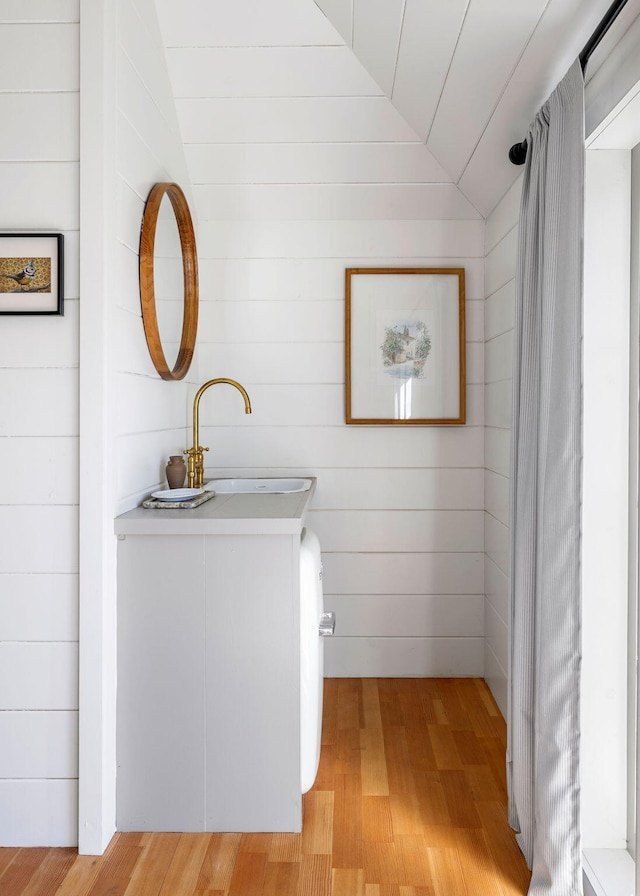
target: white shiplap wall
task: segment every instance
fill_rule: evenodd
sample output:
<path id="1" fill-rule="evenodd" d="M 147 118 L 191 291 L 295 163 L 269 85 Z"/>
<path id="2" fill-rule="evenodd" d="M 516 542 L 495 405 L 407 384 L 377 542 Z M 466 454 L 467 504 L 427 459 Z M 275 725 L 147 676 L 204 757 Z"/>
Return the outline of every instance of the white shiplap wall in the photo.
<path id="1" fill-rule="evenodd" d="M 205 8 L 188 0 L 178 17 L 171 4 L 161 0 L 159 10 L 200 225 L 201 323 L 199 338 L 201 379 L 223 375 L 242 381 L 252 397 L 253 415 L 246 417 L 236 390 L 221 388 L 207 395 L 201 407 L 202 443 L 210 446 L 208 475 L 290 473 L 316 475 L 319 483 L 307 524 L 318 532 L 323 549 L 326 605 L 337 612 L 337 636 L 326 644 L 328 675 L 458 675 L 483 674 L 483 397 L 484 223 L 351 54 L 314 4 L 278 0 L 263 18 L 256 0 Z M 469 421 L 465 427 L 365 427 L 344 425 L 344 269 L 357 266 L 464 266 L 467 273 Z"/>
<path id="2" fill-rule="evenodd" d="M 2 5 L 0 24 L 5 49 L 0 60 L 0 111 L 6 124 L 0 135 L 0 174 L 3 230 L 62 231 L 65 236 L 65 317 L 1 317 L 0 330 L 0 650 L 0 845 L 64 846 L 78 843 L 78 525 L 79 117 L 79 0 L 24 4 L 10 0 Z M 112 348 L 107 393 L 115 396 L 115 426 L 109 434 L 115 491 L 109 514 L 131 506 L 141 494 L 162 481 L 166 457 L 186 444 L 189 384 L 162 383 L 151 367 L 139 313 L 137 258 L 140 222 L 146 194 L 156 180 L 177 180 L 188 190 L 185 163 L 152 0 L 119 0 L 117 11 L 116 159 L 110 160 L 117 213 L 115 231 L 107 235 L 115 262 L 109 276 L 112 331 L 105 337 Z"/>
<path id="3" fill-rule="evenodd" d="M 78 617 L 77 613 L 78 445 L 78 314 L 79 307 L 78 134 L 78 0 L 51 0 L 46 4 L 6 0 L 0 8 L 0 27 L 3 49 L 0 59 L 0 182 L 1 194 L 0 231 L 64 232 L 65 242 L 64 317 L 0 316 L 0 845 L 71 845 L 77 840 Z"/>
<path id="4" fill-rule="evenodd" d="M 115 186 L 117 197 L 117 278 L 113 289 L 114 319 L 113 358 L 115 409 L 114 414 L 117 505 L 116 514 L 134 506 L 155 487 L 165 487 L 164 469 L 170 455 L 181 453 L 188 441 L 190 384 L 198 379 L 194 364 L 183 381 L 171 382 L 161 380 L 153 367 L 147 348 L 141 319 L 138 280 L 138 256 L 141 221 L 147 196 L 154 182 L 175 181 L 182 187 L 193 207 L 185 159 L 153 0 L 118 0 L 117 182 Z M 176 320 L 179 341 L 180 315 Z"/>
<path id="5" fill-rule="evenodd" d="M 518 178 L 489 218 L 486 228 L 485 291 L 485 599 L 485 677 L 502 712 L 506 715 L 508 629 L 509 481 L 513 329 L 515 309 L 515 280 L 520 196 L 522 178 Z"/>

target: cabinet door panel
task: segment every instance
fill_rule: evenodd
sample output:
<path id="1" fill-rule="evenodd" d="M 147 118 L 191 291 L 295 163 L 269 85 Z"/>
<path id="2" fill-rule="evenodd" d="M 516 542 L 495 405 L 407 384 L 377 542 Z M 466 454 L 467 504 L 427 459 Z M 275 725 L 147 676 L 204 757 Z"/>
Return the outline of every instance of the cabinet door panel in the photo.
<path id="1" fill-rule="evenodd" d="M 205 546 L 207 591 L 206 628 L 207 652 L 207 830 L 300 831 L 301 821 L 300 754 L 299 576 L 299 536 L 261 536 L 207 537 Z"/>
<path id="2" fill-rule="evenodd" d="M 204 751 L 205 703 L 204 570 L 202 537 L 149 536 L 129 536 L 119 542 L 118 561 L 119 596 L 118 615 L 117 798 L 117 826 L 119 830 L 204 831 Z"/>

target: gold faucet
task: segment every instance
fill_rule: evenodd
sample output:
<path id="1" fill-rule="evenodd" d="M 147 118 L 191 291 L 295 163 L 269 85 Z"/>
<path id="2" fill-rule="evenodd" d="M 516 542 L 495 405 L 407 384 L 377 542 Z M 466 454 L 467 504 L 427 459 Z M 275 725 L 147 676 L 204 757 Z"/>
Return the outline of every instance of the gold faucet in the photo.
<path id="1" fill-rule="evenodd" d="M 199 445 L 199 404 L 201 396 L 210 386 L 221 383 L 232 385 L 240 391 L 244 397 L 246 414 L 251 414 L 251 405 L 249 397 L 243 386 L 235 380 L 226 378 L 217 378 L 205 382 L 199 389 L 195 395 L 193 409 L 193 444 L 191 448 L 182 452 L 188 456 L 187 483 L 190 488 L 201 488 L 204 480 L 204 467 L 203 452 L 210 449 Z"/>

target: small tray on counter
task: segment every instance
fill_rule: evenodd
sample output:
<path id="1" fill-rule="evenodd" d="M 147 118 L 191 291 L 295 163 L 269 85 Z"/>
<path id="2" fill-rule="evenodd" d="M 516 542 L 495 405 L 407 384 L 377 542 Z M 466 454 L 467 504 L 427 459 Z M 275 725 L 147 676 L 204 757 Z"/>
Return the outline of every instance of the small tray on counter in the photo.
<path id="1" fill-rule="evenodd" d="M 189 499 L 182 501 L 165 501 L 152 497 L 145 500 L 141 506 L 146 509 L 174 510 L 175 509 L 193 509 L 208 501 L 215 496 L 215 490 L 205 490 L 203 493 Z"/>

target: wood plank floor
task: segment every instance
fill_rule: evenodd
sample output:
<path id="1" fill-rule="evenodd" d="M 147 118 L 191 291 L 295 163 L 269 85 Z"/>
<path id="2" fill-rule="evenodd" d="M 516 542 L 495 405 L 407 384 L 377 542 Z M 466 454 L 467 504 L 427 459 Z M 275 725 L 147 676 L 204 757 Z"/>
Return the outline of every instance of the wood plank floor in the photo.
<path id="1" fill-rule="evenodd" d="M 0 896 L 244 896 L 518 896 L 526 893 L 530 876 L 507 823 L 504 770 L 505 724 L 484 682 L 476 679 L 328 679 L 325 684 L 322 762 L 315 785 L 305 797 L 302 834 L 116 834 L 103 858 L 81 856 L 71 849 L 0 849 Z"/>

